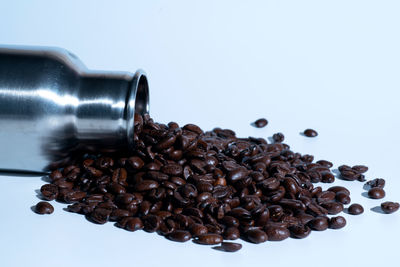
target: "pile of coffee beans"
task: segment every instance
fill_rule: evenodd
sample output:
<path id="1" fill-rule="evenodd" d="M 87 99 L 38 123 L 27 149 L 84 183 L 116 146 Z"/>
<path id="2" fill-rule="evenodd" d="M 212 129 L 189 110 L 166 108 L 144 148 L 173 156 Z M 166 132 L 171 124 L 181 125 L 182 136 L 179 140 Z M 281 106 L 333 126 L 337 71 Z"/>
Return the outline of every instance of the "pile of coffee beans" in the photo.
<path id="1" fill-rule="evenodd" d="M 287 238 L 305 238 L 313 231 L 322 231 L 328 229 L 340 229 L 346 225 L 345 217 L 337 216 L 351 202 L 349 189 L 335 185 L 325 191 L 314 183 L 334 183 L 335 177 L 331 170 L 333 164 L 325 160 L 314 161 L 314 156 L 293 152 L 287 144 L 282 143 L 284 136 L 280 133 L 275 134 L 271 144 L 262 138 L 238 138 L 232 130 L 218 128 L 205 132 L 193 123 L 180 127 L 175 121 L 167 124 L 156 123 L 147 115 L 142 116 L 135 114 L 135 150 L 128 155 L 105 155 L 83 154 L 76 157 L 73 163 L 54 170 L 49 176 L 52 182 L 41 187 L 42 199 L 68 203 L 68 211 L 85 215 L 92 223 L 103 224 L 111 220 L 119 227 L 129 231 L 143 230 L 150 233 L 155 232 L 173 241 L 184 242 L 191 240 L 201 245 L 217 245 L 215 249 L 232 253 L 242 248 L 241 244 L 223 241 L 241 239 L 254 243 L 283 240 Z M 342 178 L 348 180 L 364 180 L 364 173 L 368 168 L 360 165 L 351 167 L 344 165 L 339 168 Z M 39 214 L 52 213 L 52 205 L 41 202 L 35 207 Z M 349 209 L 350 214 L 360 214 L 364 209 L 359 205 L 352 205 Z M 396 204 L 383 204 L 382 209 L 392 212 L 396 210 Z M 369 182 L 373 188 L 380 188 L 382 180 Z M 266 121 L 255 123 L 265 127 Z M 375 199 L 383 194 L 373 193 Z"/>

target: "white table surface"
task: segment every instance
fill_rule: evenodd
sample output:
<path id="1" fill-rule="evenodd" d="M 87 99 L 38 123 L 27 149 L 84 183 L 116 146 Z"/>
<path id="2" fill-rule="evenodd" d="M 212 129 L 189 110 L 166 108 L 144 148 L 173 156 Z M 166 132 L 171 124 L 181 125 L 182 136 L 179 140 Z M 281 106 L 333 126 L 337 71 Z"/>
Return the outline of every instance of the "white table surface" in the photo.
<path id="1" fill-rule="evenodd" d="M 400 201 L 399 153 L 400 149 L 400 75 L 399 1 L 203 1 L 55 1 L 0 1 L 0 44 L 47 45 L 64 47 L 77 54 L 89 68 L 96 69 L 135 71 L 139 67 L 145 69 L 149 75 L 152 117 L 161 122 L 176 121 L 181 124 L 193 122 L 208 130 L 218 126 L 234 129 L 239 136 L 269 136 L 278 131 L 282 131 L 294 151 L 312 154 L 318 159 L 332 160 L 336 167 L 342 164 L 365 164 L 369 166 L 368 179 L 381 177 L 387 180 L 386 196 L 382 201 L 368 199 L 363 196 L 362 182 L 336 181 L 351 189 L 353 202 L 361 203 L 366 209 L 362 216 L 345 215 L 348 224 L 344 229 L 314 232 L 304 240 L 289 239 L 282 242 L 268 242 L 258 245 L 244 243 L 243 249 L 234 254 L 224 253 L 191 243 L 173 243 L 155 234 L 122 231 L 111 224 L 97 225 L 88 222 L 80 215 L 64 212 L 64 204 L 54 203 L 55 212 L 48 216 L 39 216 L 30 210 L 38 200 L 35 192 L 44 182 L 38 177 L 0 176 L 0 266 L 192 266 L 307 266 L 312 263 L 331 266 L 399 266 L 400 213 L 385 215 L 369 210 L 386 200 Z M 248 124 L 259 117 L 266 117 L 270 122 L 266 128 L 256 129 Z M 320 133 L 316 139 L 306 138 L 298 133 L 309 127 L 314 128 Z"/>

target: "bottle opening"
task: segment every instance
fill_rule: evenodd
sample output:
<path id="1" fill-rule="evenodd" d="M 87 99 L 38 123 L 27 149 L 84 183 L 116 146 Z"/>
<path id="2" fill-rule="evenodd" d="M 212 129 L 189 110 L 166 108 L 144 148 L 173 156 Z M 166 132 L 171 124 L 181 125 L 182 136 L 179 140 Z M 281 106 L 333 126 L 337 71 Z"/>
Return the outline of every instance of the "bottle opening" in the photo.
<path id="1" fill-rule="evenodd" d="M 134 148 L 134 114 L 138 113 L 142 115 L 149 112 L 149 90 L 148 81 L 145 72 L 141 70 L 138 70 L 133 77 L 130 94 L 127 101 L 127 115 L 126 119 L 127 127 L 126 126 L 128 142 L 130 150 Z"/>

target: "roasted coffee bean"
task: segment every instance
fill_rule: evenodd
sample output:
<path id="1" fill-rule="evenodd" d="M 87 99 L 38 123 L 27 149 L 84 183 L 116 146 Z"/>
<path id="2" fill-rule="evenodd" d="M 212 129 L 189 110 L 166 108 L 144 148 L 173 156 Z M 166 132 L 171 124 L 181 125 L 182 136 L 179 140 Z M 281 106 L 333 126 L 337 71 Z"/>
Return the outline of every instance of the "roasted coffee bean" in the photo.
<path id="1" fill-rule="evenodd" d="M 86 192 L 80 191 L 70 191 L 69 193 L 65 194 L 64 199 L 66 203 L 72 203 L 77 202 L 83 200 L 86 196 L 87 195 Z"/>
<path id="2" fill-rule="evenodd" d="M 334 186 L 332 187 L 331 187 L 327 190 L 335 193 L 336 193 L 336 194 L 340 192 L 344 192 L 345 194 L 350 195 L 350 191 L 344 187 L 340 186 Z"/>
<path id="3" fill-rule="evenodd" d="M 235 240 L 239 238 L 240 238 L 240 232 L 238 228 L 233 226 L 226 228 L 225 232 L 224 233 L 224 239 L 229 240 Z"/>
<path id="4" fill-rule="evenodd" d="M 208 228 L 201 224 L 199 224 L 195 223 L 197 224 L 192 224 L 190 227 L 190 231 L 193 237 L 194 235 L 195 237 L 200 235 L 207 234 L 208 232 Z"/>
<path id="5" fill-rule="evenodd" d="M 90 215 L 90 219 L 94 222 L 99 224 L 103 224 L 107 222 L 111 213 L 111 210 L 103 208 L 95 208 L 91 214 Z"/>
<path id="6" fill-rule="evenodd" d="M 135 169 L 140 169 L 144 166 L 144 162 L 140 157 L 134 156 L 127 159 L 129 160 L 127 161 L 132 168 Z"/>
<path id="7" fill-rule="evenodd" d="M 279 133 L 275 133 L 272 137 L 272 138 L 274 141 L 274 142 L 278 143 L 282 143 L 284 140 L 284 135 L 282 133 L 278 132 Z"/>
<path id="8" fill-rule="evenodd" d="M 308 226 L 304 225 L 296 225 L 289 227 L 290 232 L 291 236 L 291 237 L 301 239 L 306 237 L 310 234 L 311 230 Z"/>
<path id="9" fill-rule="evenodd" d="M 41 191 L 44 199 L 56 199 L 62 202 L 75 202 L 66 209 L 86 216 L 89 221 L 101 224 L 111 221 L 117 221 L 116 225 L 129 231 L 144 230 L 148 232 L 156 232 L 172 240 L 182 242 L 194 238 L 194 242 L 201 244 L 220 244 L 224 239 L 233 240 L 240 238 L 257 244 L 268 240 L 283 240 L 290 235 L 295 238 L 303 238 L 309 235 L 311 229 L 323 230 L 328 227 L 336 229 L 344 225 L 341 217 L 333 217 L 328 221 L 327 214 L 336 214 L 343 210 L 343 204 L 350 204 L 350 193 L 345 187 L 335 186 L 323 191 L 321 187 L 312 184 L 317 182 L 334 183 L 335 177 L 330 170 L 334 164 L 325 160 L 319 160 L 315 164 L 313 155 L 294 153 L 288 145 L 283 143 L 285 137 L 280 133 L 274 133 L 272 145 L 262 138 L 238 138 L 233 130 L 216 128 L 206 133 L 195 124 L 188 124 L 181 128 L 177 123 L 172 122 L 167 125 L 155 122 L 148 114 L 142 116 L 135 113 L 133 142 L 135 146 L 134 150 L 109 153 L 94 154 L 89 151 L 75 152 L 72 157 L 64 161 L 74 163 L 58 163 L 57 168 L 50 175 L 51 184 L 42 186 Z M 366 166 L 360 165 L 353 166 L 341 165 L 339 169 L 342 179 L 363 181 Z M 381 179 L 367 184 L 370 187 L 383 187 Z M 228 251 L 237 249 L 235 245 L 232 249 L 227 245 L 221 245 L 221 250 Z"/>
<path id="10" fill-rule="evenodd" d="M 262 128 L 266 126 L 268 123 L 268 122 L 265 118 L 261 118 L 259 119 L 254 122 L 254 126 L 258 128 Z"/>
<path id="11" fill-rule="evenodd" d="M 51 184 L 46 184 L 42 186 L 40 190 L 43 197 L 45 199 L 50 201 L 56 199 L 58 195 L 58 189 L 57 185 Z"/>
<path id="12" fill-rule="evenodd" d="M 209 234 L 198 235 L 194 241 L 195 243 L 205 245 L 215 245 L 221 243 L 222 243 L 223 239 L 221 235 L 212 233 L 207 233 Z"/>
<path id="13" fill-rule="evenodd" d="M 350 203 L 351 201 L 351 199 L 349 195 L 344 191 L 339 191 L 341 192 L 336 193 L 336 197 L 335 197 L 337 201 L 343 204 L 345 204 L 345 205 Z"/>
<path id="14" fill-rule="evenodd" d="M 265 227 L 265 231 L 268 237 L 268 240 L 271 241 L 280 241 L 285 239 L 289 237 L 290 235 L 290 233 L 288 229 L 284 227 L 279 226 L 275 226 L 271 225 L 272 226 L 267 226 Z"/>
<path id="15" fill-rule="evenodd" d="M 320 160 L 316 162 L 318 164 L 327 168 L 332 168 L 333 166 L 332 162 L 325 160 Z"/>
<path id="16" fill-rule="evenodd" d="M 316 137 L 318 134 L 315 130 L 311 129 L 308 129 L 304 130 L 303 134 L 308 137 Z"/>
<path id="17" fill-rule="evenodd" d="M 352 167 L 352 170 L 357 171 L 355 172 L 362 174 L 360 173 L 364 173 L 368 171 L 368 167 L 363 165 L 356 165 Z"/>
<path id="18" fill-rule="evenodd" d="M 257 229 L 252 229 L 248 230 L 245 234 L 246 239 L 250 242 L 258 244 L 259 243 L 267 242 L 268 238 L 267 234 L 263 231 L 259 229 L 255 228 Z"/>
<path id="19" fill-rule="evenodd" d="M 238 243 L 228 242 L 222 242 L 220 246 L 214 247 L 212 248 L 214 249 L 226 252 L 235 252 L 241 249 L 242 247 L 242 245 Z"/>
<path id="20" fill-rule="evenodd" d="M 186 242 L 191 239 L 191 235 L 190 232 L 182 230 L 178 230 L 171 233 L 166 236 L 169 240 L 177 242 Z"/>
<path id="21" fill-rule="evenodd" d="M 381 188 L 383 189 L 385 185 L 385 180 L 381 178 L 377 178 L 372 180 L 371 180 L 366 183 L 365 185 L 370 187 L 371 188 L 372 188 L 376 187 Z"/>
<path id="22" fill-rule="evenodd" d="M 368 196 L 373 199 L 381 199 L 385 197 L 385 192 L 382 188 L 376 187 L 372 188 L 368 191 Z"/>
<path id="23" fill-rule="evenodd" d="M 328 214 L 335 215 L 343 211 L 343 208 L 344 210 L 343 204 L 336 202 L 327 202 L 320 205 L 328 211 Z"/>
<path id="24" fill-rule="evenodd" d="M 50 203 L 43 201 L 39 202 L 38 202 L 34 208 L 35 212 L 39 214 L 50 214 L 54 212 L 54 208 Z"/>
<path id="25" fill-rule="evenodd" d="M 310 229 L 318 231 L 323 231 L 327 229 L 328 227 L 328 218 L 326 217 L 316 217 L 307 224 L 312 228 Z"/>
<path id="26" fill-rule="evenodd" d="M 329 219 L 329 228 L 332 229 L 338 229 L 343 228 L 346 224 L 346 220 L 345 218 L 341 216 L 336 216 L 338 217 L 333 217 Z"/>
<path id="27" fill-rule="evenodd" d="M 121 220 L 126 220 L 121 222 L 124 222 L 119 224 L 124 225 L 123 228 L 127 230 L 128 231 L 135 231 L 143 229 L 143 223 L 141 219 L 137 217 L 126 217 Z"/>
<path id="28" fill-rule="evenodd" d="M 350 205 L 348 209 L 348 213 L 354 215 L 358 215 L 363 213 L 364 212 L 364 208 L 359 204 L 355 203 L 351 205 Z"/>
<path id="29" fill-rule="evenodd" d="M 389 202 L 385 202 L 381 203 L 381 208 L 385 213 L 390 214 L 396 212 L 398 209 L 399 211 L 399 205 L 400 207 L 399 203 L 395 202 L 393 202 L 387 201 Z"/>

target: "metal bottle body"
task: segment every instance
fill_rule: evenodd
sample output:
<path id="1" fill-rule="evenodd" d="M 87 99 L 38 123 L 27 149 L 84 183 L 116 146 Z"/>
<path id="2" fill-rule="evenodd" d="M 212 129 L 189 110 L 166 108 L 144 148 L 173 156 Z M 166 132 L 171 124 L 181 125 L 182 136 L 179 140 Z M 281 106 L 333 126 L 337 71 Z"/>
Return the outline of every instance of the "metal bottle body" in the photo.
<path id="1" fill-rule="evenodd" d="M 118 150 L 129 149 L 133 147 L 133 121 L 135 112 L 142 113 L 148 112 L 149 106 L 149 97 L 147 79 L 145 73 L 139 70 L 134 74 L 126 72 L 112 72 L 90 71 L 72 54 L 65 50 L 56 48 L 0 46 L 0 170 L 43 172 L 55 167 L 58 161 L 67 159 L 74 151 L 87 150 L 102 152 L 112 152 Z"/>

